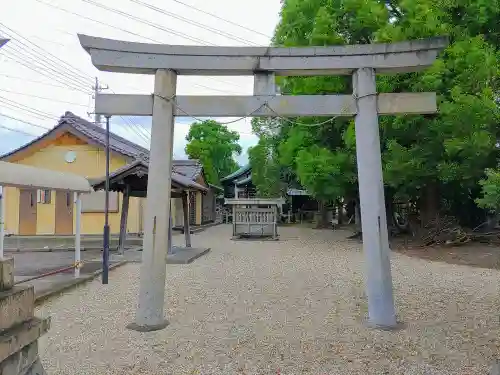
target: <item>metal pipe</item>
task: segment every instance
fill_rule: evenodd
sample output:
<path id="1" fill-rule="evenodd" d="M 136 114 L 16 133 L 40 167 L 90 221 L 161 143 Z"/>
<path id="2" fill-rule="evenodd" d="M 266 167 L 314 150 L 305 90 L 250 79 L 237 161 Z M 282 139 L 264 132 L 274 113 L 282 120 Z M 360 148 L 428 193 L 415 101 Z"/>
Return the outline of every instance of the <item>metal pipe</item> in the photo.
<path id="1" fill-rule="evenodd" d="M 81 193 L 75 193 L 75 206 L 76 210 L 75 229 L 75 264 L 79 263 L 81 259 L 81 213 L 82 209 L 81 200 Z M 80 271 L 79 267 L 75 267 L 74 277 L 76 278 L 80 277 Z"/>
<path id="2" fill-rule="evenodd" d="M 106 132 L 105 149 L 106 159 L 105 166 L 106 164 L 105 185 L 105 218 L 103 234 L 103 261 L 102 284 L 108 284 L 109 262 L 109 242 L 110 238 L 109 221 L 109 178 L 110 156 L 109 144 L 110 130 L 109 132 L 110 124 L 110 116 L 106 116 Z"/>
<path id="3" fill-rule="evenodd" d="M 2 186 L 0 186 L 0 258 L 1 260 L 4 256 L 4 248 L 5 228 L 5 200 L 4 191 Z"/>
<path id="4" fill-rule="evenodd" d="M 72 268 L 77 268 L 81 265 L 76 263 L 74 265 L 59 269 L 52 271 L 26 279 L 15 282 L 14 281 L 14 285 L 16 285 L 39 279 L 45 277 L 50 276 L 67 271 L 74 269 Z"/>
<path id="5" fill-rule="evenodd" d="M 167 251 L 168 256 L 173 254 L 172 237 L 172 216 L 170 212 L 169 219 L 168 237 L 168 239 L 169 247 Z"/>

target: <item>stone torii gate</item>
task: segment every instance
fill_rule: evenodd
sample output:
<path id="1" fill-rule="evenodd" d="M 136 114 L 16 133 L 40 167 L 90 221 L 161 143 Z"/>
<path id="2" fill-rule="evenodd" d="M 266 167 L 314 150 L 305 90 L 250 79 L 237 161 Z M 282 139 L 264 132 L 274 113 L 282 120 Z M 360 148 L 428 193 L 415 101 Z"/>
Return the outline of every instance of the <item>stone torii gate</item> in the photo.
<path id="1" fill-rule="evenodd" d="M 138 306 L 135 323 L 128 327 L 140 330 L 161 329 L 168 324 L 164 316 L 164 296 L 166 272 L 165 257 L 170 245 L 168 235 L 170 204 L 174 116 L 234 117 L 247 116 L 355 116 L 356 146 L 363 232 L 363 245 L 366 263 L 365 279 L 370 325 L 382 328 L 393 328 L 397 326 L 393 297 L 382 172 L 378 115 L 417 114 L 433 113 L 437 111 L 435 93 L 376 93 L 376 74 L 402 73 L 419 71 L 431 65 L 447 43 L 445 37 L 389 44 L 291 48 L 251 47 L 175 46 L 127 42 L 79 35 L 81 45 L 90 54 L 93 64 L 100 70 L 114 72 L 155 75 L 154 95 L 97 95 L 95 112 L 104 115 L 152 116 L 152 133 L 143 256 Z M 176 96 L 176 75 L 254 75 L 254 96 Z M 316 95 L 278 96 L 275 91 L 274 76 L 353 75 L 353 95 Z"/>

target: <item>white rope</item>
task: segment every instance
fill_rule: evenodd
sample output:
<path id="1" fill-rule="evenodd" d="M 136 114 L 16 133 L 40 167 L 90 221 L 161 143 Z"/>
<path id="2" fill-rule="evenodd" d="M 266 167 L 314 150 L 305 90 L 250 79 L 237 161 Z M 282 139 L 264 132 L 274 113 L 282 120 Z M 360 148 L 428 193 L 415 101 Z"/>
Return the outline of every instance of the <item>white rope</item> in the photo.
<path id="1" fill-rule="evenodd" d="M 277 118 L 286 122 L 292 125 L 302 126 L 309 127 L 316 127 L 324 125 L 333 121 L 341 116 L 335 116 L 327 119 L 327 120 L 317 123 L 310 124 L 294 121 L 282 116 L 278 113 L 271 107 L 267 101 L 250 113 L 235 120 L 226 122 L 218 122 L 222 125 L 228 125 L 245 119 L 250 117 L 254 114 L 262 109 L 262 108 L 267 107 L 271 112 L 275 114 L 274 118 Z M 158 94 L 152 94 L 155 96 L 172 103 L 177 109 L 187 116 L 196 120 L 197 121 L 203 122 L 204 120 L 190 114 L 177 105 L 175 101 L 175 95 L 168 98 Z M 376 93 L 371 93 L 360 96 L 353 94 L 352 95 L 353 98 L 357 103 L 359 99 L 371 96 L 378 96 L 378 93 L 374 92 Z"/>

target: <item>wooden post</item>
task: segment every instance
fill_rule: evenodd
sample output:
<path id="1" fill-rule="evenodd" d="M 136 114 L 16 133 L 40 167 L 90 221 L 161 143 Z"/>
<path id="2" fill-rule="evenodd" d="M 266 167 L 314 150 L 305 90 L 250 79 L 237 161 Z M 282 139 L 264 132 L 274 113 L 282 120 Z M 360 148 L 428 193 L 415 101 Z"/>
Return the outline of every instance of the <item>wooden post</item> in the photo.
<path id="1" fill-rule="evenodd" d="M 127 224 L 129 207 L 130 193 L 130 187 L 131 186 L 127 185 L 123 194 L 122 208 L 121 213 L 120 225 L 119 242 L 118 248 L 119 254 L 123 254 L 125 249 L 125 245 L 127 233 Z"/>
<path id="2" fill-rule="evenodd" d="M 185 244 L 186 248 L 190 248 L 191 246 L 191 238 L 189 216 L 189 192 L 185 190 L 182 194 L 183 217 L 184 225 L 183 223 L 184 228 Z"/>
<path id="3" fill-rule="evenodd" d="M 76 211 L 75 230 L 75 264 L 80 262 L 81 258 L 81 216 L 82 206 L 81 197 L 81 193 L 75 193 L 75 206 Z M 80 277 L 80 268 L 75 266 L 74 273 L 74 277 L 76 278 Z"/>
<path id="4" fill-rule="evenodd" d="M 232 220 L 233 232 L 233 236 L 236 236 L 236 204 L 233 204 L 232 207 Z"/>
<path id="5" fill-rule="evenodd" d="M 273 217 L 274 215 L 273 224 L 273 239 L 277 239 L 277 228 L 278 212 L 277 205 L 273 205 Z"/>

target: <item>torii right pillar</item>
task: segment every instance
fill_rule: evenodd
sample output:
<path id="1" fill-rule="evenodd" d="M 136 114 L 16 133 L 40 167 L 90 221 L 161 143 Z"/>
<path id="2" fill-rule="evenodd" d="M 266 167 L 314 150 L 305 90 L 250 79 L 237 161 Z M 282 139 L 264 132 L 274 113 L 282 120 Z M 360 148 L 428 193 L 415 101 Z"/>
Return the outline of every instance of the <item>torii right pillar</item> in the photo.
<path id="1" fill-rule="evenodd" d="M 394 305 L 387 224 L 383 182 L 379 131 L 375 68 L 362 68 L 355 71 L 353 75 L 353 94 L 356 100 L 357 112 L 355 117 L 356 147 L 358 174 L 358 180 L 361 208 L 361 216 L 363 236 L 363 247 L 365 259 L 365 279 L 368 302 L 369 324 L 381 328 L 392 328 L 397 326 L 396 315 Z"/>

